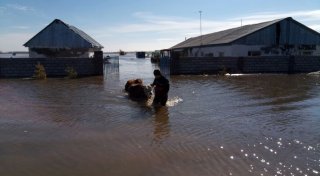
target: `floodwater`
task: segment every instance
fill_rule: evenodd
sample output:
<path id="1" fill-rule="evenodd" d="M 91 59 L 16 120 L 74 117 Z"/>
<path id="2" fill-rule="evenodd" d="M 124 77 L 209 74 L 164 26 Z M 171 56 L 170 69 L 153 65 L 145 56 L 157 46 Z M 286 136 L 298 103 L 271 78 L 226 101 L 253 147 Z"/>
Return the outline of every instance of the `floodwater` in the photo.
<path id="1" fill-rule="evenodd" d="M 29 58 L 29 53 L 27 52 L 15 52 L 11 53 L 0 53 L 0 58 Z"/>
<path id="2" fill-rule="evenodd" d="M 260 176 L 279 175 L 320 175 L 320 76 L 303 74 L 295 75 L 242 75 L 221 77 L 221 76 L 170 76 L 171 89 L 169 93 L 169 100 L 166 107 L 156 108 L 129 100 L 122 90 L 127 79 L 142 78 L 147 85 L 153 81 L 152 70 L 158 67 L 151 64 L 149 59 L 138 59 L 128 56 L 120 58 L 120 69 L 106 65 L 105 76 L 92 77 L 72 80 L 57 78 L 44 80 L 0 79 L 0 175 L 7 176 L 100 176 L 104 175 L 117 176 L 175 176 L 179 175 L 188 176 L 236 175 L 245 176 L 256 175 Z"/>

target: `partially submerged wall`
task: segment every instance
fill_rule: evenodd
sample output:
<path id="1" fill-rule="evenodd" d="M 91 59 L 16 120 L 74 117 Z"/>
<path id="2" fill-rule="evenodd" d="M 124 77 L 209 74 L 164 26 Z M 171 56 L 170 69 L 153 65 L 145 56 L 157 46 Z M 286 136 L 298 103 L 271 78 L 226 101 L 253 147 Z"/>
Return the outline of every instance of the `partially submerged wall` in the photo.
<path id="1" fill-rule="evenodd" d="M 170 64 L 167 64 L 167 67 L 170 67 L 170 74 L 215 74 L 220 72 L 224 70 L 230 73 L 302 73 L 318 71 L 320 70 L 320 57 L 316 57 L 294 56 L 289 56 L 285 57 L 224 57 L 220 58 L 216 57 L 190 57 L 182 58 L 170 59 Z M 169 62 L 165 59 L 162 59 L 161 62 Z"/>
<path id="2" fill-rule="evenodd" d="M 71 67 L 75 69 L 79 76 L 84 76 L 103 75 L 103 59 L 101 58 L 42 58 L 0 58 L 0 77 L 4 78 L 15 77 L 32 77 L 34 73 L 35 66 L 38 62 L 44 66 L 48 77 L 60 77 L 68 75 L 65 71 L 67 67 Z"/>

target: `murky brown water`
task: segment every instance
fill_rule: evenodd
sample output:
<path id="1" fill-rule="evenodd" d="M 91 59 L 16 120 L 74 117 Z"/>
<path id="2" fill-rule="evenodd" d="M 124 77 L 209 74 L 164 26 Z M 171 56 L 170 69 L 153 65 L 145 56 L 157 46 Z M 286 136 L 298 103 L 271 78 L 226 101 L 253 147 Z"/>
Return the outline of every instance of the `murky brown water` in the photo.
<path id="1" fill-rule="evenodd" d="M 151 83 L 153 79 L 152 70 L 157 67 L 151 65 L 150 60 L 127 58 L 120 59 L 120 72 L 109 73 L 104 77 L 95 77 L 72 80 L 62 79 L 50 79 L 43 81 L 37 81 L 17 79 L 0 79 L 0 175 L 9 176 L 57 176 L 146 175 L 182 175 L 186 176 L 203 175 L 320 175 L 320 77 L 304 75 L 254 75 L 223 77 L 213 76 L 170 76 L 171 87 L 168 106 L 157 109 L 133 102 L 127 99 L 122 90 L 127 79 L 140 77 L 147 83 Z"/>

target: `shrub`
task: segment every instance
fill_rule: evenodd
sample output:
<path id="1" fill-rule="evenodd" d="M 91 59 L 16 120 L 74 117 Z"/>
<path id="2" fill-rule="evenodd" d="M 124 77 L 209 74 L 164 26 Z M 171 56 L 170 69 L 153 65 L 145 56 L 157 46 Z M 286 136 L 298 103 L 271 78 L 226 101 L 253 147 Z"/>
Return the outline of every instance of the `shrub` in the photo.
<path id="1" fill-rule="evenodd" d="M 46 79 L 47 75 L 46 77 L 46 72 L 44 66 L 38 62 L 36 66 L 35 64 L 35 69 L 34 73 L 33 78 L 38 79 Z"/>
<path id="2" fill-rule="evenodd" d="M 74 68 L 72 67 L 67 67 L 65 70 L 67 74 L 67 76 L 69 79 L 73 79 L 77 78 L 78 74 Z"/>

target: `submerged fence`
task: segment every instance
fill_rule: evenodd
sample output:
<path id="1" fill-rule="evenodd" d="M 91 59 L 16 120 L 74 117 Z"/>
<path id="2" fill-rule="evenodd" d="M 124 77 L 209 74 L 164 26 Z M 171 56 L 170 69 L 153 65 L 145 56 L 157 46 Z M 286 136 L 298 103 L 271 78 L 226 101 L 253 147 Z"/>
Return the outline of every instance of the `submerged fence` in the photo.
<path id="1" fill-rule="evenodd" d="M 78 76 L 82 76 L 103 75 L 103 58 L 0 58 L 0 77 L 5 78 L 10 77 L 32 77 L 34 73 L 36 64 L 39 63 L 43 65 L 46 71 L 47 76 L 52 77 L 67 76 L 66 69 L 68 67 L 72 67 L 78 74 Z"/>
<path id="2" fill-rule="evenodd" d="M 224 57 L 220 58 L 214 57 L 194 57 L 176 58 L 174 59 L 166 57 L 167 58 L 161 58 L 160 62 L 161 70 L 165 70 L 172 75 L 181 74 L 215 74 L 221 71 L 225 71 L 229 73 L 302 73 L 318 71 L 320 70 L 320 57 L 310 56 L 284 56 L 280 57 Z"/>

